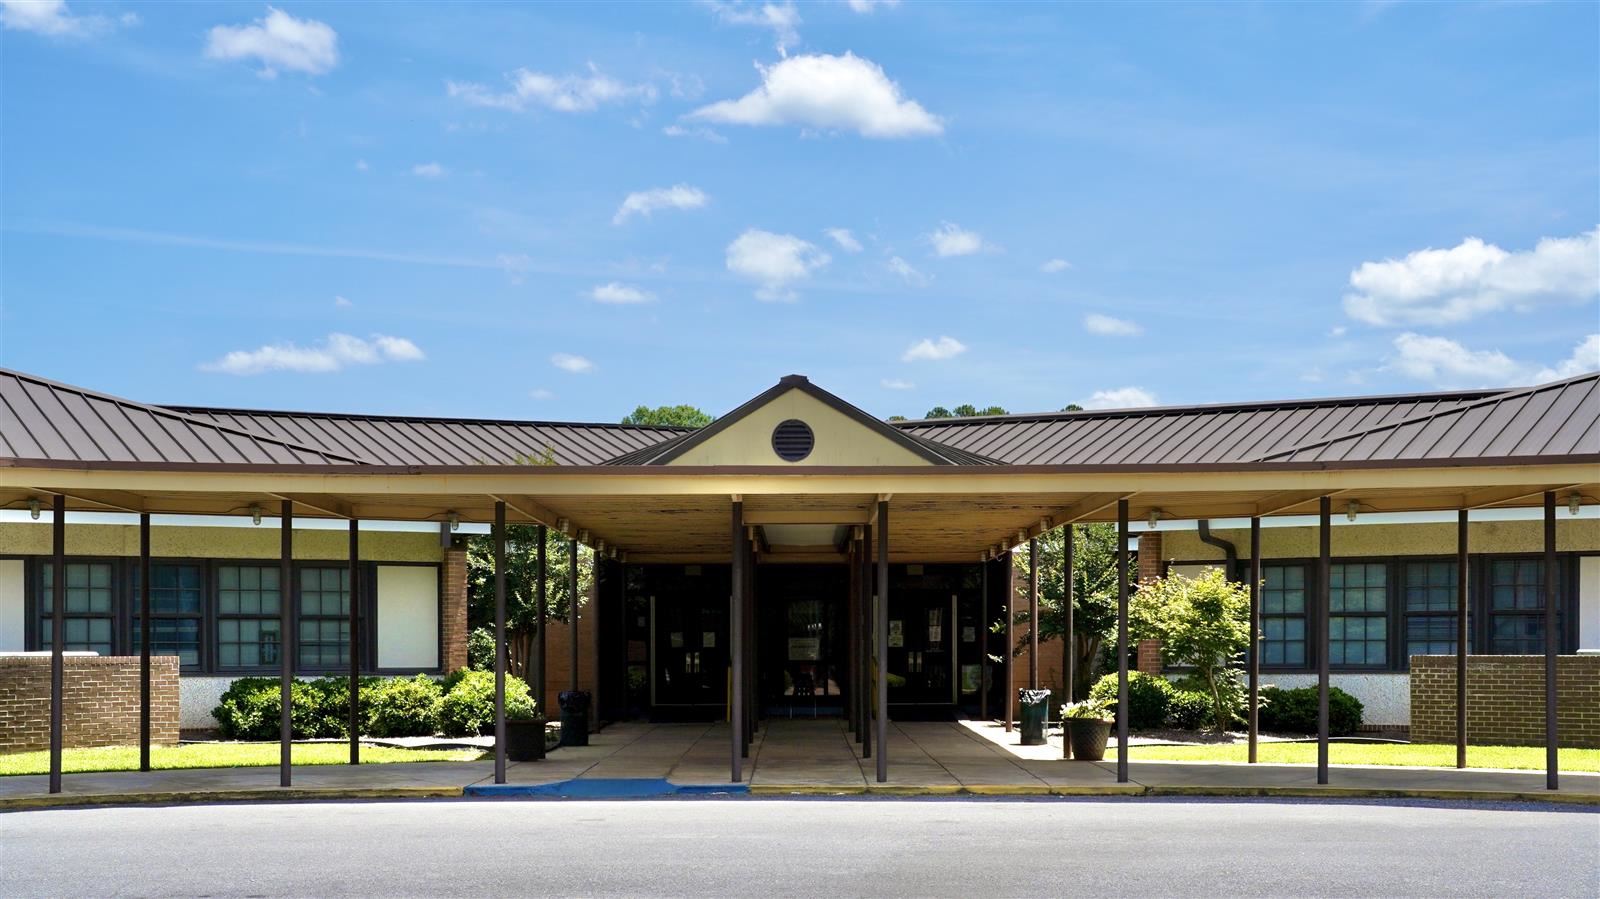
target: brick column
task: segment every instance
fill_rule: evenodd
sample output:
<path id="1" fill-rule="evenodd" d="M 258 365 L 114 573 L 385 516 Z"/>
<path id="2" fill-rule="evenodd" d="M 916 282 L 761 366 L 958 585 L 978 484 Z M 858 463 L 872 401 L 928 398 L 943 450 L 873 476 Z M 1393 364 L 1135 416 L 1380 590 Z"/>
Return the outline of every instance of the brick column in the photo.
<path id="1" fill-rule="evenodd" d="M 468 569 L 466 544 L 459 539 L 443 551 L 441 610 L 442 668 L 446 673 L 467 666 L 468 597 L 467 584 Z"/>
<path id="2" fill-rule="evenodd" d="M 1137 582 L 1142 585 L 1159 579 L 1162 575 L 1162 533 L 1154 531 L 1147 531 L 1139 535 L 1137 549 Z M 1141 672 L 1159 675 L 1162 671 L 1161 641 L 1155 640 L 1139 640 L 1136 647 L 1136 669 Z"/>

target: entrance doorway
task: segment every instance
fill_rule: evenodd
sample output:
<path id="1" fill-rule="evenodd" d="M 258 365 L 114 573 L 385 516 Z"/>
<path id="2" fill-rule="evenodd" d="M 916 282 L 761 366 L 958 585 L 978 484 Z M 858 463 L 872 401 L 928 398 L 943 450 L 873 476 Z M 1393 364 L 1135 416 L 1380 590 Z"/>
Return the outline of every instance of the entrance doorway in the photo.
<path id="1" fill-rule="evenodd" d="M 723 717 L 726 708 L 729 664 L 729 570 L 723 566 L 658 566 L 647 569 L 645 591 L 648 603 L 648 636 L 650 651 L 649 703 L 656 720 L 714 720 Z"/>
<path id="2" fill-rule="evenodd" d="M 803 718 L 834 717 L 843 715 L 848 672 L 847 608 L 849 571 L 845 565 L 770 564 L 758 567 L 756 584 L 759 693 L 767 717 Z"/>

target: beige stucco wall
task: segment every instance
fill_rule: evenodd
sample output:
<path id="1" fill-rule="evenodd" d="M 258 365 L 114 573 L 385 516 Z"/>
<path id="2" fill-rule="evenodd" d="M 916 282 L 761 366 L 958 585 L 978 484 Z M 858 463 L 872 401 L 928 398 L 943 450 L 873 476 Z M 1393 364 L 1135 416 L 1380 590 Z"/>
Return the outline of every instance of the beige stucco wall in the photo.
<path id="1" fill-rule="evenodd" d="M 791 389 L 673 461 L 674 465 L 684 465 L 909 466 L 930 464 L 926 459 L 879 434 L 799 389 Z M 814 448 L 808 457 L 796 463 L 785 462 L 774 453 L 771 444 L 773 428 L 787 419 L 798 419 L 809 425 L 815 437 Z"/>
<path id="2" fill-rule="evenodd" d="M 379 668 L 437 668 L 439 664 L 439 569 L 431 566 L 381 566 L 377 566 L 377 663 Z"/>
<path id="3" fill-rule="evenodd" d="M 200 527 L 152 526 L 152 556 L 164 558 L 219 558 L 278 559 L 280 534 L 276 527 Z M 364 560 L 438 562 L 443 557 L 437 533 L 363 530 L 360 536 L 360 554 Z M 74 523 L 69 521 L 66 531 L 66 554 L 76 556 L 138 556 L 139 536 L 137 525 Z M 0 554 L 47 555 L 52 552 L 50 523 L 46 522 L 0 522 Z M 348 558 L 348 533 L 344 530 L 296 530 L 294 534 L 294 558 L 305 560 L 338 560 Z"/>
<path id="4" fill-rule="evenodd" d="M 1335 524 L 1330 533 L 1331 551 L 1334 556 L 1452 555 L 1456 552 L 1457 530 L 1453 522 L 1436 523 L 1378 524 Z M 1469 527 L 1469 551 L 1473 553 L 1537 553 L 1543 550 L 1543 524 L 1539 520 L 1472 522 Z M 1319 553 L 1317 527 L 1262 528 L 1263 557 L 1268 558 L 1295 558 L 1314 557 Z M 1570 519 L 1563 508 L 1557 519 L 1557 550 L 1600 552 L 1600 519 Z M 1194 561 L 1223 559 L 1221 549 L 1200 542 L 1196 530 L 1162 531 L 1165 560 Z M 1234 543 L 1241 557 L 1248 556 L 1250 535 L 1247 528 L 1213 530 L 1213 535 Z"/>

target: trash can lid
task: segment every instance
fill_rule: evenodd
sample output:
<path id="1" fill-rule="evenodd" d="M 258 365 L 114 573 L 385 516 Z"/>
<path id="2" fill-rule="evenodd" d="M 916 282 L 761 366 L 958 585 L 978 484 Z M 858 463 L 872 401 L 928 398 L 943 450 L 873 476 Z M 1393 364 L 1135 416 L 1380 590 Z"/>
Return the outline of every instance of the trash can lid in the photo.
<path id="1" fill-rule="evenodd" d="M 589 691 L 561 691 L 558 696 L 559 705 L 561 709 L 569 711 L 582 711 L 588 709 L 591 698 Z"/>
<path id="2" fill-rule="evenodd" d="M 1039 704 L 1047 701 L 1053 693 L 1048 689 L 1037 689 L 1019 688 L 1018 694 L 1020 702 L 1027 705 Z"/>

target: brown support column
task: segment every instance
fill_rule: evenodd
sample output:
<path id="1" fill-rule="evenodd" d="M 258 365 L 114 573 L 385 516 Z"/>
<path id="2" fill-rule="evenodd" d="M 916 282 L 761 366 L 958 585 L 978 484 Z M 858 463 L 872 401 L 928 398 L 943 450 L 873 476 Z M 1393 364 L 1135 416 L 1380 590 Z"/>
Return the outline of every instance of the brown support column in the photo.
<path id="1" fill-rule="evenodd" d="M 860 736 L 862 745 L 862 759 L 872 758 L 873 735 L 876 705 L 875 677 L 876 673 L 876 593 L 872 581 L 872 542 L 873 530 L 871 525 L 864 525 L 862 534 L 861 568 L 855 574 L 862 586 L 862 600 L 860 612 L 861 634 L 861 651 L 859 663 L 861 675 L 863 711 L 863 723 Z"/>
<path id="2" fill-rule="evenodd" d="M 139 540 L 140 544 L 139 573 L 140 673 L 140 771 L 149 771 L 151 751 L 151 596 L 150 580 L 151 528 L 149 513 L 139 513 Z"/>
<path id="3" fill-rule="evenodd" d="M 876 618 L 878 663 L 876 696 L 878 705 L 877 709 L 876 732 L 878 751 L 876 762 L 876 780 L 880 783 L 887 782 L 888 775 L 887 731 L 888 727 L 887 692 L 887 628 L 889 597 L 889 502 L 880 499 L 877 508 L 877 535 L 878 547 L 877 570 L 878 605 Z"/>
<path id="4" fill-rule="evenodd" d="M 292 689 L 295 648 L 293 607 L 294 601 L 292 557 L 293 553 L 293 518 L 292 503 L 286 500 L 281 502 L 280 519 L 280 635 L 279 639 L 280 675 L 280 787 L 292 786 L 291 752 L 292 734 Z"/>
<path id="5" fill-rule="evenodd" d="M 578 567 L 578 545 L 576 539 L 568 539 L 568 563 L 569 611 L 568 615 L 570 676 L 569 681 L 569 690 L 575 692 L 580 689 L 579 672 L 579 649 L 580 643 L 578 631 L 579 622 Z"/>
<path id="6" fill-rule="evenodd" d="M 980 662 L 979 693 L 979 720 L 985 721 L 989 720 L 988 697 L 991 681 L 987 637 L 990 625 L 989 610 L 989 580 L 990 562 L 986 557 L 980 566 L 980 610 L 977 633 Z"/>
<path id="7" fill-rule="evenodd" d="M 1543 495 L 1544 517 L 1543 538 L 1545 609 L 1544 621 L 1545 635 L 1545 728 L 1547 775 L 1547 790 L 1557 790 L 1559 785 L 1558 735 L 1557 711 L 1558 707 L 1557 676 L 1558 635 L 1557 626 L 1557 609 L 1559 601 L 1556 543 L 1555 493 L 1547 491 Z"/>
<path id="8" fill-rule="evenodd" d="M 1129 675 L 1128 671 L 1129 631 L 1129 586 L 1128 571 L 1129 507 L 1128 500 L 1120 499 L 1117 505 L 1117 567 L 1118 599 L 1118 648 L 1117 779 L 1119 783 L 1129 782 Z"/>
<path id="9" fill-rule="evenodd" d="M 1331 497 L 1324 496 L 1319 499 L 1319 544 L 1316 636 L 1318 663 L 1318 749 L 1317 781 L 1319 785 L 1329 784 L 1329 695 L 1330 689 L 1329 664 L 1330 647 L 1331 537 L 1330 519 Z"/>
<path id="10" fill-rule="evenodd" d="M 505 570 L 506 506 L 503 501 L 496 501 L 494 515 L 493 551 L 495 606 L 494 729 L 495 735 L 494 777 L 496 784 L 506 784 L 506 757 L 505 684 L 507 661 L 506 632 L 506 593 Z"/>
<path id="11" fill-rule="evenodd" d="M 537 540 L 536 555 L 537 570 L 536 591 L 536 634 L 534 644 L 536 659 L 533 670 L 533 695 L 538 705 L 538 711 L 544 717 L 549 718 L 547 703 L 547 667 L 546 663 L 547 643 L 546 635 L 548 618 L 547 569 L 547 527 L 542 524 L 536 527 Z"/>
<path id="12" fill-rule="evenodd" d="M 852 736 L 858 738 L 858 719 L 859 705 L 857 701 L 856 650 L 856 611 L 860 590 L 859 580 L 854 576 L 856 571 L 858 542 L 852 527 L 846 555 L 847 578 L 848 584 L 846 619 L 846 650 L 847 668 L 846 672 L 847 690 L 846 694 L 848 727 Z"/>
<path id="13" fill-rule="evenodd" d="M 1456 767 L 1462 769 L 1467 768 L 1467 656 L 1469 649 L 1468 611 L 1469 511 L 1461 508 L 1458 512 L 1457 589 L 1456 714 L 1456 735 L 1457 751 Z"/>
<path id="14" fill-rule="evenodd" d="M 64 647 L 64 616 L 66 579 L 64 546 L 65 528 L 65 496 L 58 494 L 53 498 L 52 523 L 51 662 L 51 702 L 48 791 L 53 794 L 62 791 L 62 755 L 64 743 L 63 735 Z"/>
<path id="15" fill-rule="evenodd" d="M 600 705 L 601 685 L 603 677 L 601 657 L 602 637 L 603 630 L 600 609 L 601 594 L 600 587 L 601 570 L 603 561 L 601 552 L 596 551 L 591 554 L 593 601 L 590 607 L 593 617 L 592 629 L 594 641 L 593 650 L 595 654 L 595 679 L 591 701 L 590 732 L 597 732 L 600 728 Z"/>
<path id="16" fill-rule="evenodd" d="M 1253 516 L 1251 520 L 1249 583 L 1249 623 L 1251 638 L 1248 660 L 1248 763 L 1257 763 L 1258 757 L 1260 658 L 1261 625 L 1260 610 L 1260 589 L 1262 581 L 1262 558 L 1260 524 L 1260 516 Z"/>
<path id="17" fill-rule="evenodd" d="M 363 596 L 360 581 L 359 521 L 353 518 L 349 521 L 349 590 L 348 594 L 349 636 L 348 652 L 350 665 L 349 676 L 349 698 L 348 719 L 350 764 L 357 765 L 361 762 L 359 754 L 361 723 L 359 712 L 360 667 L 361 663 L 360 624 L 360 607 Z"/>
<path id="18" fill-rule="evenodd" d="M 1015 645 L 1014 640 L 1015 599 L 1014 566 L 1012 553 L 1008 550 L 1001 557 L 1004 568 L 1003 582 L 1005 599 L 1003 604 L 1004 624 L 1004 655 L 1002 668 L 1004 682 L 1002 692 L 1004 712 L 1004 730 L 1008 733 L 1012 732 L 1015 719 L 1014 660 Z"/>
<path id="19" fill-rule="evenodd" d="M 1063 527 L 1064 554 L 1063 559 L 1063 648 L 1064 701 L 1069 703 L 1075 701 L 1075 669 L 1076 665 L 1075 638 L 1075 587 L 1074 578 L 1075 562 L 1074 525 L 1068 524 Z"/>
<path id="20" fill-rule="evenodd" d="M 1030 633 L 1028 673 L 1030 689 L 1039 689 L 1039 641 L 1040 637 L 1039 600 L 1039 570 L 1038 559 L 1039 543 L 1037 538 L 1029 539 L 1029 599 Z"/>
<path id="21" fill-rule="evenodd" d="M 729 715 L 731 746 L 731 782 L 738 783 L 742 781 L 744 712 L 743 705 L 743 635 L 742 631 L 744 576 L 744 560 L 743 543 L 745 539 L 742 512 L 742 502 L 736 499 L 731 504 L 731 542 L 730 546 L 731 568 L 730 625 L 729 629 L 730 649 L 730 677 Z"/>

